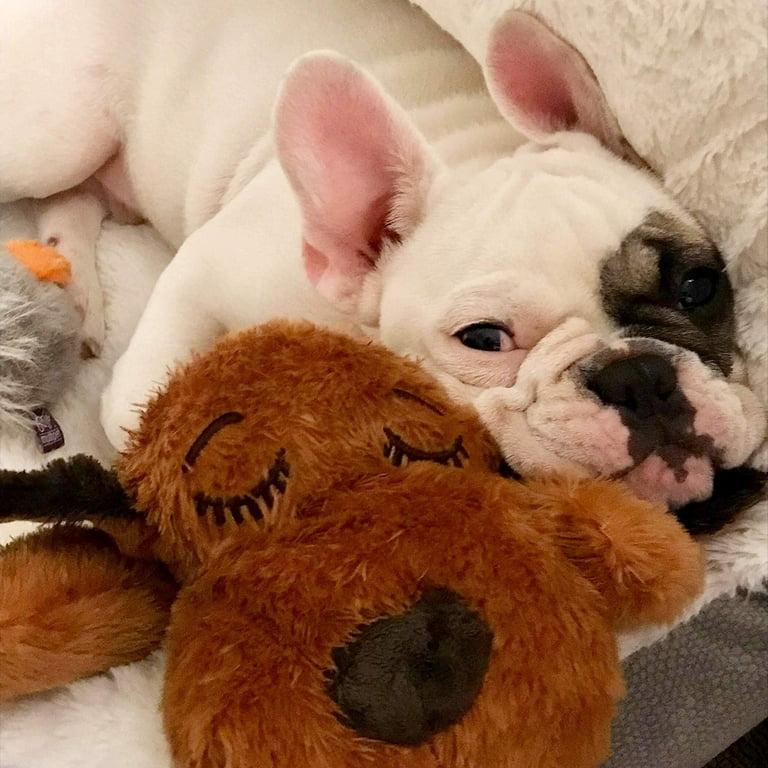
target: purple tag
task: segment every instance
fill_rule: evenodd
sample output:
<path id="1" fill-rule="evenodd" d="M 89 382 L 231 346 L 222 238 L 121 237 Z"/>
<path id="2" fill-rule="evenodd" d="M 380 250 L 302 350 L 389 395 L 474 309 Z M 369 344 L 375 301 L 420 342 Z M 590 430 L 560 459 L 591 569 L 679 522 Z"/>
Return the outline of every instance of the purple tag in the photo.
<path id="1" fill-rule="evenodd" d="M 45 408 L 41 407 L 33 410 L 33 424 L 36 434 L 38 445 L 43 453 L 47 453 L 63 446 L 65 441 L 62 429 L 51 413 Z"/>

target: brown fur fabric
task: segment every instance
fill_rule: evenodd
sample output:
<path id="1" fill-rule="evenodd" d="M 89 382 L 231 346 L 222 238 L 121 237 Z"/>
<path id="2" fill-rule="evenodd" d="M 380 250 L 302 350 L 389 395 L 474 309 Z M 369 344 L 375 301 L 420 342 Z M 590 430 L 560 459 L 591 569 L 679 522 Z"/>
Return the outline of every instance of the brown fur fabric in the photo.
<path id="1" fill-rule="evenodd" d="M 514 768 L 594 768 L 606 755 L 614 707 L 623 690 L 612 632 L 635 622 L 671 620 L 700 589 L 702 576 L 700 549 L 662 507 L 636 499 L 616 482 L 550 478 L 523 485 L 501 477 L 499 453 L 471 408 L 455 405 L 424 371 L 374 344 L 366 344 L 301 323 L 276 322 L 228 338 L 178 372 L 149 406 L 116 470 L 136 509 L 144 515 L 154 551 L 181 583 L 167 635 L 168 666 L 164 697 L 165 724 L 176 764 L 185 768 Z M 110 531 L 127 551 L 138 539 L 128 529 Z"/>
<path id="2" fill-rule="evenodd" d="M 376 475 L 400 469 L 416 456 L 488 472 L 496 472 L 502 462 L 497 448 L 471 407 L 452 404 L 438 384 L 416 364 L 400 359 L 383 347 L 324 332 L 304 324 L 271 325 L 221 341 L 215 352 L 201 357 L 175 374 L 165 391 L 149 404 L 138 431 L 118 466 L 118 474 L 140 510 L 161 533 L 164 560 L 174 563 L 181 577 L 194 573 L 215 551 L 219 543 L 288 524 L 296 516 L 295 505 L 364 475 Z M 274 470 L 283 451 L 289 471 Z M 284 492 L 268 482 L 271 469 L 279 486 L 287 478 Z M 240 525 L 231 509 L 234 500 L 239 500 Z"/>
<path id="3" fill-rule="evenodd" d="M 97 530 L 72 526 L 43 530 L 13 541 L 3 549 L 0 558 L 0 701 L 60 685 L 128 661 L 141 659 L 158 646 L 164 636 L 177 586 L 162 565 L 125 558 L 106 534 Z"/>
<path id="4" fill-rule="evenodd" d="M 180 766 L 312 766 L 318 768 L 445 766 L 508 768 L 519 766 L 593 768 L 607 755 L 610 722 L 623 689 L 609 617 L 670 619 L 699 583 L 699 559 L 694 546 L 682 541 L 677 523 L 658 509 L 639 504 L 620 486 L 606 483 L 591 487 L 554 481 L 532 490 L 451 468 L 437 473 L 432 466 L 415 466 L 407 473 L 365 481 L 331 496 L 310 510 L 304 524 L 274 535 L 247 550 L 237 541 L 222 549 L 201 577 L 179 594 L 169 636 L 169 664 L 165 698 L 166 727 Z M 492 654 L 481 692 L 464 719 L 418 746 L 398 746 L 360 738 L 336 718 L 325 688 L 334 648 L 346 645 L 359 627 L 378 617 L 402 613 L 427 587 L 446 587 L 458 593 L 485 618 L 493 633 Z M 566 514 L 579 556 L 576 564 L 563 555 L 552 527 Z M 601 539 L 594 553 L 585 550 L 592 536 Z"/>

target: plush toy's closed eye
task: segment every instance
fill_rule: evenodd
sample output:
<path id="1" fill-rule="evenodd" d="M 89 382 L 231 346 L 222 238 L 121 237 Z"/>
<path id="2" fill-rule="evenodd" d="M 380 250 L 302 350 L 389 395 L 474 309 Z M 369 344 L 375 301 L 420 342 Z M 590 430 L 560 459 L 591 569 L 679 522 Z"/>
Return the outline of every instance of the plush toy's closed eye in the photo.
<path id="1" fill-rule="evenodd" d="M 195 493 L 194 500 L 198 516 L 202 517 L 212 512 L 216 526 L 223 526 L 227 520 L 225 510 L 229 512 L 233 521 L 238 525 L 244 522 L 243 509 L 254 520 L 261 520 L 273 507 L 276 495 L 285 493 L 290 472 L 290 465 L 286 459 L 285 450 L 281 448 L 277 453 L 274 461 L 264 476 L 247 493 L 229 497 L 212 496 L 202 492 Z"/>
<path id="2" fill-rule="evenodd" d="M 383 428 L 387 439 L 384 448 L 384 455 L 388 457 L 394 466 L 401 466 L 409 461 L 432 461 L 439 464 L 446 465 L 450 464 L 456 467 L 463 467 L 462 459 L 466 459 L 469 455 L 463 444 L 463 439 L 460 434 L 449 448 L 437 451 L 426 451 L 411 445 L 389 428 Z"/>

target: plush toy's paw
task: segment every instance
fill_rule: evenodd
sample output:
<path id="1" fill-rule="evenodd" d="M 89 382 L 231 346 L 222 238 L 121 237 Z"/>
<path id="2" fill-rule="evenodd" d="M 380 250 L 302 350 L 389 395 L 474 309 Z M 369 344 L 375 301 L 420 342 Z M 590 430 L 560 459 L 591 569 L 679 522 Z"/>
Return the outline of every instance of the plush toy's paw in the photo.
<path id="1" fill-rule="evenodd" d="M 602 594 L 615 628 L 625 628 L 644 623 L 667 623 L 675 620 L 700 592 L 703 586 L 704 564 L 702 549 L 685 531 L 679 521 L 660 504 L 639 499 L 622 483 L 606 480 L 576 481 L 565 478 L 530 480 L 527 486 L 533 494 L 539 494 L 537 503 L 552 511 L 552 531 L 563 553 Z"/>
<path id="2" fill-rule="evenodd" d="M 357 637 L 346 646 L 334 649 L 333 658 L 337 668 L 330 673 L 329 693 L 343 713 L 343 722 L 365 737 L 396 744 L 417 745 L 458 721 L 471 707 L 480 690 L 488 666 L 493 634 L 482 618 L 470 611 L 459 595 L 447 589 L 428 590 L 406 613 L 380 619 L 362 629 Z"/>

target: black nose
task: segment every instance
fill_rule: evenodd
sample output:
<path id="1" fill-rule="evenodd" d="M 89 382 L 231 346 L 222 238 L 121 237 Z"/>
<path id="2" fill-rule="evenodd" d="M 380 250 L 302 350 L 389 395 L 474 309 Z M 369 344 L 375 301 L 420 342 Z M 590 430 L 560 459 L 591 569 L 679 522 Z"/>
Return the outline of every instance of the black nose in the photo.
<path id="1" fill-rule="evenodd" d="M 360 629 L 356 638 L 345 646 L 333 649 L 334 669 L 330 670 L 328 692 L 341 711 L 340 719 L 362 736 L 394 744 L 417 745 L 459 720 L 471 707 L 481 688 L 489 662 L 493 635 L 485 621 L 469 609 L 462 599 L 449 589 L 435 588 L 425 592 L 420 599 L 402 614 L 382 618 Z"/>
<path id="2" fill-rule="evenodd" d="M 587 387 L 596 394 L 604 404 L 618 407 L 641 419 L 656 417 L 673 417 L 679 414 L 682 399 L 678 395 L 677 378 L 673 366 L 661 356 L 646 353 L 613 361 L 589 377 Z"/>

